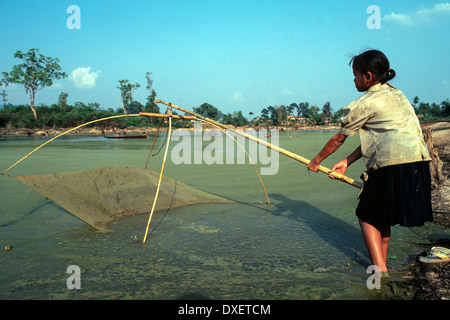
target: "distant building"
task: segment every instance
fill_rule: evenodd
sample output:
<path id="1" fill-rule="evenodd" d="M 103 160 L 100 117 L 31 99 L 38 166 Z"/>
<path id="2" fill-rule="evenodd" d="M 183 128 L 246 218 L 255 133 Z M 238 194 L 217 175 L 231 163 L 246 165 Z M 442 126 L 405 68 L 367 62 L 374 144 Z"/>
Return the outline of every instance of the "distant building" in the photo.
<path id="1" fill-rule="evenodd" d="M 297 116 L 289 115 L 287 120 L 296 121 L 300 124 L 305 124 L 306 122 L 306 118 L 303 116 Z"/>

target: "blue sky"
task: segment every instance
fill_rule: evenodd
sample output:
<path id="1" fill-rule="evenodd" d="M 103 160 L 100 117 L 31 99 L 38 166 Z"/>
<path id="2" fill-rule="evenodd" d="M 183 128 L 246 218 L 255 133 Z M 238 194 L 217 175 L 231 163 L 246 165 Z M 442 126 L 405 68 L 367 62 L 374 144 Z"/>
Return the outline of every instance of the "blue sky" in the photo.
<path id="1" fill-rule="evenodd" d="M 102 108 L 120 108 L 120 91 L 116 88 L 120 79 L 141 84 L 132 97 L 144 104 L 147 95 L 145 73 L 152 72 L 153 86 L 159 98 L 190 109 L 207 101 L 225 113 L 241 110 L 245 116 L 251 111 L 257 116 L 264 107 L 307 101 L 320 107 L 329 100 L 333 111 L 343 107 L 361 95 L 354 88 L 352 71 L 348 64 L 351 55 L 367 48 L 375 48 L 385 52 L 397 74 L 392 84 L 403 91 L 411 101 L 417 95 L 421 101 L 438 103 L 450 97 L 450 2 L 422 0 L 376 1 L 351 0 L 345 1 L 257 0 L 180 0 L 64 1 L 0 0 L 0 71 L 10 72 L 13 65 L 21 62 L 12 56 L 16 50 L 27 51 L 31 48 L 39 48 L 42 54 L 59 59 L 63 71 L 72 75 L 37 93 L 36 104 L 51 104 L 56 102 L 61 92 L 67 92 L 69 104 L 77 101 L 100 103 Z M 9 102 L 15 104 L 30 104 L 23 86 L 13 85 L 0 90 L 6 90 Z M 71 4 L 80 7 L 80 29 L 69 29 L 66 22 L 73 14 L 66 11 Z M 366 22 L 375 13 L 366 11 L 371 4 L 380 8 L 380 29 L 369 29 Z"/>

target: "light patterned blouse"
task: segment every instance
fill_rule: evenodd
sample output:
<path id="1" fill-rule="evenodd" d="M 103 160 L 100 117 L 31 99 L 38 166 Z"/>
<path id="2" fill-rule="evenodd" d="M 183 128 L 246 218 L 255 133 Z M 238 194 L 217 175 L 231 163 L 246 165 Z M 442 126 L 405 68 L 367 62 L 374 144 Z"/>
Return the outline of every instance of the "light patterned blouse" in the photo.
<path id="1" fill-rule="evenodd" d="M 374 85 L 363 95 L 343 109 L 344 115 L 341 119 L 341 133 L 347 136 L 352 136 L 358 131 L 360 138 L 362 155 L 367 169 L 372 170 L 391 165 L 431 160 L 422 133 L 418 119 L 411 104 L 402 92 L 388 83 Z"/>

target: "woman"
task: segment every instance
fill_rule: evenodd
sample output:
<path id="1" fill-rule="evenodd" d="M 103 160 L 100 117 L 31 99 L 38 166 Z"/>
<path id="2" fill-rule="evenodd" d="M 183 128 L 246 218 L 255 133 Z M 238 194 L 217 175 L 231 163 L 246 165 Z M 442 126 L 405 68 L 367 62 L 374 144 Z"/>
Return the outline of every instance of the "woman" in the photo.
<path id="1" fill-rule="evenodd" d="M 383 53 L 377 50 L 369 50 L 352 58 L 350 64 L 353 69 L 355 86 L 358 91 L 366 93 L 343 109 L 344 115 L 341 119 L 341 130 L 331 138 L 320 152 L 308 165 L 308 169 L 317 172 L 321 162 L 340 147 L 345 141 L 347 137 L 359 133 L 361 144 L 351 155 L 335 164 L 331 171 L 344 174 L 349 165 L 360 158 L 364 160 L 367 170 L 364 176 L 365 180 L 356 211 L 364 239 L 373 264 L 378 266 L 384 275 L 388 275 L 386 266 L 388 247 L 391 234 L 391 226 L 398 224 L 402 226 L 421 226 L 427 221 L 432 221 L 431 196 L 431 179 L 429 169 L 430 156 L 423 138 L 421 129 L 413 108 L 403 93 L 386 82 L 395 77 L 396 73 L 390 67 L 389 61 Z"/>

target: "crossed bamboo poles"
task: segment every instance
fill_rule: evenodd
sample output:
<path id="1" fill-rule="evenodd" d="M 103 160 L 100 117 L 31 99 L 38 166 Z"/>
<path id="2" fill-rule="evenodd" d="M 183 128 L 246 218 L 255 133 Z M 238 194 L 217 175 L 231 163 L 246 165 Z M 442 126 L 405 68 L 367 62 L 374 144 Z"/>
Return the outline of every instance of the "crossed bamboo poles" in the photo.
<path id="1" fill-rule="evenodd" d="M 157 99 L 156 98 L 155 103 L 161 103 L 169 107 L 172 107 L 176 109 L 196 117 L 197 118 L 204 121 L 226 130 L 230 130 L 248 139 L 256 142 L 264 146 L 280 153 L 304 164 L 308 165 L 311 161 L 301 156 L 279 147 L 271 144 L 265 141 L 248 134 L 247 134 L 241 130 L 235 130 L 235 128 L 231 126 L 220 123 L 208 118 L 183 108 L 167 102 Z M 329 172 L 331 170 L 321 165 L 318 170 L 337 179 L 354 186 L 355 187 L 360 189 L 363 185 L 361 183 L 355 180 L 344 175 L 340 174 L 336 172 Z"/>
<path id="2" fill-rule="evenodd" d="M 88 122 L 66 131 L 58 135 L 42 144 L 23 157 L 1 173 L 0 175 L 4 175 L 8 171 L 35 152 L 52 141 L 81 127 L 97 122 L 116 118 L 125 117 L 145 116 L 150 117 L 168 118 L 169 126 L 166 146 L 161 170 L 157 188 L 147 225 L 143 241 L 145 244 L 148 234 L 149 226 L 150 226 L 159 192 L 169 145 L 172 128 L 172 119 L 199 120 L 203 121 L 212 125 L 224 132 L 234 140 L 244 151 L 252 163 L 255 170 L 258 175 L 266 196 L 269 205 L 270 203 L 264 184 L 255 166 L 253 161 L 245 149 L 226 130 L 234 131 L 235 133 L 284 155 L 304 164 L 308 165 L 310 160 L 284 149 L 248 134 L 231 126 L 223 124 L 168 102 L 156 99 L 154 103 L 161 103 L 168 107 L 166 114 L 152 113 L 148 113 L 142 112 L 138 114 L 130 114 L 106 117 Z M 330 172 L 330 169 L 320 165 L 319 171 L 324 173 L 359 189 L 363 186 L 361 183 L 344 175 L 334 172 Z M 171 107 L 190 115 L 176 115 L 171 113 Z M 158 133 L 162 123 L 162 120 L 160 125 L 151 149 L 150 154 L 152 150 Z M 150 155 L 149 156 L 145 168 L 147 166 Z"/>
<path id="3" fill-rule="evenodd" d="M 305 164 L 309 164 L 310 160 L 279 147 L 271 144 L 266 141 L 260 139 L 239 130 L 234 130 L 233 127 L 220 123 L 196 113 L 175 105 L 171 103 L 156 99 L 154 103 L 160 103 L 165 105 L 169 108 L 174 108 L 187 114 L 191 115 L 195 118 L 211 124 L 217 127 L 228 134 L 225 130 L 230 130 L 248 139 L 256 142 L 264 146 L 298 161 Z M 156 195 L 154 201 L 151 213 L 148 221 L 143 243 L 145 243 L 156 203 L 163 171 L 169 143 L 170 139 L 171 123 L 171 118 L 175 116 L 170 111 L 170 115 L 161 115 L 169 118 L 169 129 L 168 136 L 164 158 Z M 332 176 L 337 179 L 359 188 L 363 186 L 358 182 L 344 175 L 334 172 L 330 172 L 330 169 L 320 166 L 318 170 Z M 259 177 L 269 204 L 270 203 L 264 185 L 257 171 Z M 144 116 L 151 116 L 151 115 L 143 113 L 139 113 Z M 254 164 L 250 157 L 249 158 L 254 166 Z M 180 116 L 185 118 L 189 116 Z M 236 142 L 238 141 L 233 138 Z"/>

